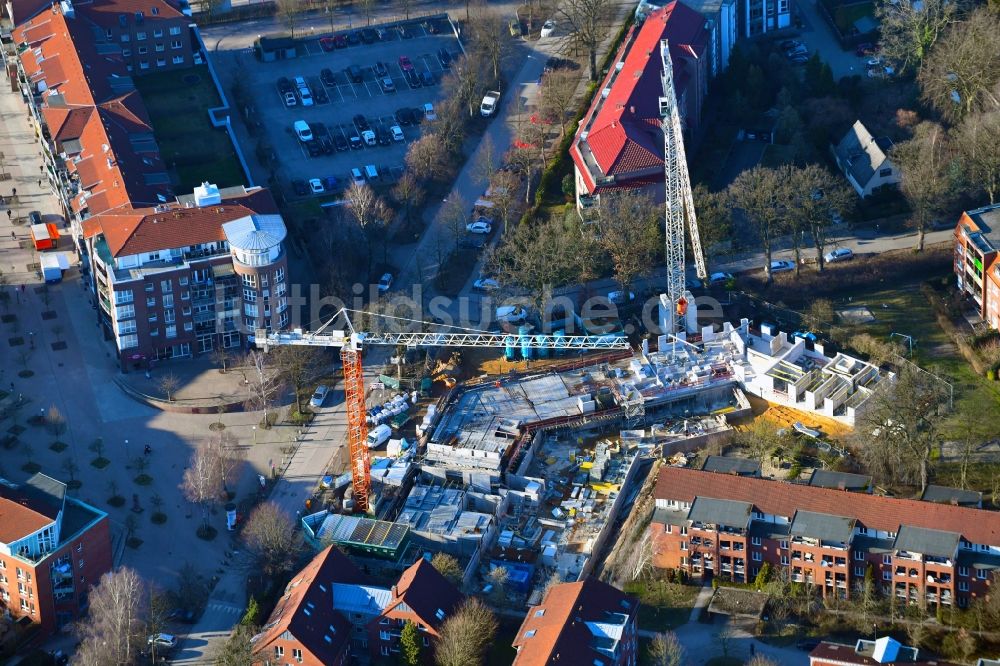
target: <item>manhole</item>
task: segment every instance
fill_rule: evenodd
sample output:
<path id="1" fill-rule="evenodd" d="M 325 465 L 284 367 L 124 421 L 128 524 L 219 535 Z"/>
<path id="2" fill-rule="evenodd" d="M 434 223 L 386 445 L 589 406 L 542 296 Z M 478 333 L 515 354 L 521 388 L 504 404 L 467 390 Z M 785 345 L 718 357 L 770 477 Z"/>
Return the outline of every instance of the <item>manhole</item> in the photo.
<path id="1" fill-rule="evenodd" d="M 183 82 L 189 85 L 194 85 L 200 82 L 202 76 L 195 74 L 190 74 L 183 77 Z"/>
<path id="2" fill-rule="evenodd" d="M 57 312 L 50 310 L 48 311 L 44 311 L 40 314 L 43 320 L 49 320 L 53 319 L 57 317 Z"/>
<path id="3" fill-rule="evenodd" d="M 51 347 L 53 351 L 59 351 L 67 349 L 67 343 L 62 341 L 60 341 L 51 343 Z"/>

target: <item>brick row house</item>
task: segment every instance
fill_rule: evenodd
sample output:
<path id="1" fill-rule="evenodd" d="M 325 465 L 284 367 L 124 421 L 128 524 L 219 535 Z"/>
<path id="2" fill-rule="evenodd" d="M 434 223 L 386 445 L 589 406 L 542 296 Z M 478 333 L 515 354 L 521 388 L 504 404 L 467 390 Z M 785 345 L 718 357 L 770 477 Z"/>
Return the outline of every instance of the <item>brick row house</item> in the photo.
<path id="1" fill-rule="evenodd" d="M 977 314 L 994 329 L 1000 329 L 1000 263 L 997 259 L 1000 248 L 1000 204 L 963 212 L 955 229 L 954 266 L 958 289 L 974 303 Z"/>
<path id="2" fill-rule="evenodd" d="M 424 647 L 429 650 L 442 625 L 456 610 L 464 599 L 458 590 L 422 558 L 405 570 L 394 585 L 388 588 L 374 584 L 337 548 L 330 546 L 322 551 L 291 581 L 259 634 L 252 639 L 254 665 L 281 666 L 292 663 L 310 666 L 340 666 L 351 662 L 352 658 L 371 659 L 398 657 L 400 632 L 407 621 L 415 624 L 422 637 Z"/>
<path id="3" fill-rule="evenodd" d="M 963 607 L 989 591 L 994 572 L 1000 569 L 1000 514 L 968 506 L 876 496 L 866 493 L 680 468 L 661 469 L 654 491 L 656 506 L 651 527 L 655 566 L 682 569 L 697 579 L 721 576 L 740 582 L 752 582 L 765 562 L 787 579 L 812 585 L 821 595 L 847 598 L 862 585 L 868 567 L 884 595 L 893 594 L 900 601 L 928 606 L 939 604 Z"/>
<path id="4" fill-rule="evenodd" d="M 77 499 L 67 496 L 65 484 L 42 474 L 35 474 L 20 486 L 0 478 L 0 614 L 37 625 L 44 636 L 58 630 L 83 614 L 87 607 L 88 590 L 112 567 L 110 527 L 107 514 Z"/>
<path id="5" fill-rule="evenodd" d="M 638 600 L 610 585 L 595 578 L 587 578 L 582 581 L 554 585 L 547 590 L 541 602 L 529 609 L 513 643 L 517 653 L 512 666 L 541 666 L 552 663 L 603 666 L 635 666 L 638 658 L 637 627 Z"/>

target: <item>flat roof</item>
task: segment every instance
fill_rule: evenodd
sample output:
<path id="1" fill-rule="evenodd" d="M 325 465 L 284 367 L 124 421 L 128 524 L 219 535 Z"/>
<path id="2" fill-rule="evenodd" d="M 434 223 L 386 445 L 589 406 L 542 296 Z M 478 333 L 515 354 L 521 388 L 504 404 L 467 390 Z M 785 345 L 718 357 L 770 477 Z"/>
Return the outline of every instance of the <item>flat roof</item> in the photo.
<path id="1" fill-rule="evenodd" d="M 847 517 L 806 511 L 797 511 L 792 521 L 790 531 L 791 535 L 818 539 L 823 541 L 848 543 L 851 539 L 856 519 Z"/>
<path id="2" fill-rule="evenodd" d="M 810 486 L 853 491 L 867 492 L 871 486 L 872 480 L 870 476 L 859 474 L 817 469 L 813 471 L 808 484 Z"/>
<path id="3" fill-rule="evenodd" d="M 977 491 L 959 489 L 931 484 L 927 486 L 920 499 L 926 501 L 938 503 L 953 504 L 963 506 L 980 507 L 982 500 L 982 493 Z"/>
<path id="4" fill-rule="evenodd" d="M 761 466 L 759 462 L 753 459 L 745 458 L 713 455 L 707 457 L 701 468 L 704 471 L 710 471 L 720 473 L 743 475 L 759 476 L 761 471 Z"/>

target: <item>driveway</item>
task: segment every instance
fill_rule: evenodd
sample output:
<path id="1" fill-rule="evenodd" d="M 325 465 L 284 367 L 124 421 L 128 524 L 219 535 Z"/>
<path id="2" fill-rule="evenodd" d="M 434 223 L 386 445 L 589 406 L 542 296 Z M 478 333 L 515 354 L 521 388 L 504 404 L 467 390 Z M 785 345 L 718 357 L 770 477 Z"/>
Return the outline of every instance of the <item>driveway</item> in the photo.
<path id="1" fill-rule="evenodd" d="M 821 9 L 817 7 L 818 0 L 800 0 L 794 5 L 798 10 L 804 26 L 801 32 L 800 38 L 812 52 L 818 51 L 822 59 L 830 65 L 834 78 L 838 80 L 843 77 L 858 74 L 865 77 L 866 73 L 864 64 L 868 57 L 856 57 L 854 50 L 844 50 L 841 46 L 828 22 L 821 14 Z"/>

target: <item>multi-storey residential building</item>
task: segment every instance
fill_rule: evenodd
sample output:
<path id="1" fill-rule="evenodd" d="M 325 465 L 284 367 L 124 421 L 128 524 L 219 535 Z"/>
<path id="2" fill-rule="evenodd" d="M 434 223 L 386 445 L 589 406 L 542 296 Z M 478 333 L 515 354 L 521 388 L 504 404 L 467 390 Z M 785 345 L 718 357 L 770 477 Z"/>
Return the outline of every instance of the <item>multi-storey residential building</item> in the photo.
<path id="1" fill-rule="evenodd" d="M 284 327 L 288 324 L 287 259 L 281 244 L 287 232 L 269 191 L 259 188 L 229 188 L 222 191 L 207 182 L 196 189 L 192 197 L 181 197 L 177 202 L 149 208 L 122 206 L 89 218 L 83 223 L 87 251 L 92 268 L 100 321 L 115 342 L 123 366 L 149 358 L 184 357 L 218 348 L 238 348 L 257 328 L 270 330 Z"/>
<path id="2" fill-rule="evenodd" d="M 963 212 L 955 229 L 954 269 L 958 288 L 972 300 L 980 317 L 993 328 L 1000 329 L 1000 263 L 997 259 L 1000 242 L 1000 204 Z"/>
<path id="3" fill-rule="evenodd" d="M 113 566 L 108 515 L 74 498 L 66 496 L 66 485 L 43 474 L 36 474 L 19 486 L 0 478 L 0 607 L 16 618 L 25 618 L 39 626 L 44 635 L 63 627 L 86 611 L 88 590 Z"/>
<path id="4" fill-rule="evenodd" d="M 643 22 L 632 27 L 579 128 L 570 149 L 575 168 L 575 179 L 578 204 L 586 205 L 603 191 L 625 188 L 646 188 L 657 201 L 663 198 L 664 135 L 661 128 L 660 99 L 662 92 L 661 76 L 662 72 L 661 41 L 668 40 L 673 70 L 675 90 L 683 122 L 689 133 L 696 131 L 699 126 L 703 103 L 716 58 L 713 51 L 714 45 L 704 16 L 677 0 L 662 8 L 652 11 Z"/>
<path id="5" fill-rule="evenodd" d="M 971 507 L 917 500 L 882 497 L 859 492 L 679 468 L 661 469 L 654 492 L 656 507 L 651 527 L 656 567 L 683 569 L 696 578 L 723 576 L 740 582 L 753 581 L 764 562 L 793 581 L 811 584 L 824 596 L 848 597 L 862 582 L 869 567 L 885 595 L 892 594 L 903 602 L 965 606 L 990 590 L 994 571 L 1000 570 L 1000 514 Z"/>
<path id="6" fill-rule="evenodd" d="M 430 648 L 445 620 L 453 614 L 464 599 L 458 590 L 422 558 L 403 572 L 395 585 L 388 589 L 370 583 L 348 558 L 331 546 L 322 551 L 292 580 L 262 631 L 253 641 L 255 663 L 278 666 L 291 662 L 317 666 L 337 666 L 348 663 L 350 656 L 384 658 L 398 654 L 400 632 L 407 621 L 416 625 L 426 648 Z"/>
<path id="7" fill-rule="evenodd" d="M 638 600 L 595 578 L 588 578 L 582 581 L 558 584 L 549 588 L 540 604 L 529 609 L 513 643 L 518 652 L 512 666 L 542 666 L 546 664 L 582 664 L 597 666 L 634 666 L 637 662 L 637 623 Z"/>
<path id="8" fill-rule="evenodd" d="M 791 24 L 791 5 L 790 0 L 740 0 L 740 5 L 738 13 L 740 24 L 740 37 L 751 37 L 784 28 L 788 28 Z"/>
<path id="9" fill-rule="evenodd" d="M 809 666 L 870 666 L 874 664 L 884 664 L 918 666 L 959 666 L 935 657 L 922 655 L 919 649 L 902 645 L 893 638 L 886 636 L 873 640 L 859 639 L 854 646 L 823 641 L 809 654 Z M 977 666 L 989 666 L 989 664 L 977 664 Z"/>

